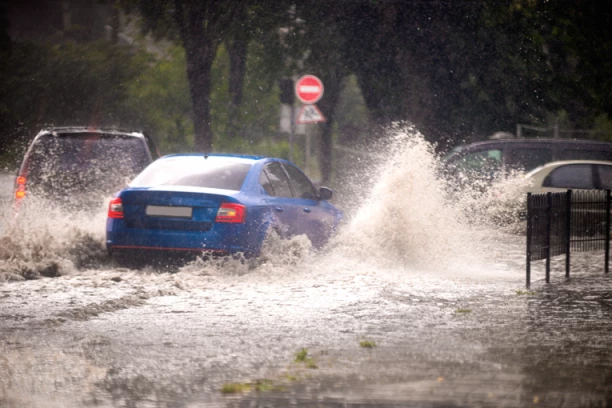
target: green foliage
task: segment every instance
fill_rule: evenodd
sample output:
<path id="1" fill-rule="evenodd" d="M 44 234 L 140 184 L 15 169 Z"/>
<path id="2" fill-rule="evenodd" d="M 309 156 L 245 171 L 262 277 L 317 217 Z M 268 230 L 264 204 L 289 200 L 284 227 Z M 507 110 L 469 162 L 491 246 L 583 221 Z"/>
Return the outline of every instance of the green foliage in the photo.
<path id="1" fill-rule="evenodd" d="M 115 126 L 148 130 L 163 153 L 192 151 L 194 146 L 191 100 L 187 78 L 184 50 L 178 46 L 172 46 L 160 58 L 144 52 L 130 54 L 124 49 L 101 42 L 87 44 L 39 45 L 24 43 L 16 43 L 11 54 L 0 63 L 0 86 L 4 91 L 0 97 L 0 124 L 4 130 L 0 138 L 0 162 L 3 154 L 9 167 L 15 167 L 29 141 L 44 125 L 76 125 Z M 276 131 L 278 120 L 278 92 L 271 79 L 257 76 L 262 63 L 261 45 L 255 43 L 247 67 L 244 95 L 245 102 L 240 110 L 239 123 L 241 134 L 235 141 L 228 138 L 227 128 L 229 97 L 227 83 L 229 64 L 225 48 L 221 46 L 213 70 L 213 90 L 211 97 L 216 150 L 287 157 L 288 141 L 278 138 Z"/>
<path id="2" fill-rule="evenodd" d="M 228 86 L 229 60 L 225 46 L 220 46 L 212 68 L 211 111 L 215 150 L 219 151 L 281 156 L 286 157 L 288 150 L 287 142 L 276 137 L 279 111 L 277 90 L 270 78 L 260 77 L 262 60 L 257 51 L 262 49 L 260 44 L 253 42 L 247 63 L 243 103 L 239 110 L 238 125 L 240 132 L 239 137 L 231 140 L 228 131 L 230 97 Z M 130 95 L 127 104 L 135 110 L 144 127 L 151 130 L 162 152 L 167 153 L 192 151 L 194 147 L 191 101 L 189 86 L 186 75 L 186 63 L 183 47 L 173 46 L 166 56 L 158 60 L 151 59 L 148 66 L 129 86 Z"/>
<path id="3" fill-rule="evenodd" d="M 125 104 L 126 110 L 132 109 L 144 128 L 150 130 L 159 148 L 164 154 L 189 151 L 193 150 L 193 126 L 191 104 L 188 81 L 186 75 L 186 65 L 184 52 L 181 47 L 173 46 L 168 50 L 167 55 L 157 60 L 149 55 L 147 64 L 136 78 L 128 84 L 129 96 Z"/>
<path id="4" fill-rule="evenodd" d="M 58 125 L 122 126 L 131 127 L 137 123 L 129 106 L 123 105 L 128 97 L 128 84 L 137 77 L 145 66 L 146 60 L 131 55 L 125 50 L 104 42 L 95 42 L 84 45 L 68 43 L 58 45 L 23 43 L 13 43 L 9 51 L 3 52 L 0 67 L 0 127 L 4 130 L 0 136 L 0 155 L 6 159 L 9 166 L 15 166 L 28 143 L 43 126 Z"/>
<path id="5" fill-rule="evenodd" d="M 454 144 L 470 138 L 481 138 L 499 130 L 513 131 L 517 123 L 548 125 L 559 122 L 563 128 L 595 129 L 595 137 L 612 141 L 612 38 L 607 34 L 612 23 L 612 13 L 604 2 L 549 2 L 530 0 L 515 0 L 429 3 L 425 2 L 324 2 L 309 0 L 297 3 L 283 0 L 265 3 L 247 0 L 232 2 L 231 6 L 209 1 L 180 3 L 192 10 L 200 11 L 215 52 L 207 98 L 210 102 L 212 135 L 215 150 L 288 157 L 287 137 L 277 133 L 279 114 L 278 79 L 310 72 L 325 77 L 326 90 L 321 109 L 336 95 L 334 138 L 348 144 L 367 143 L 374 136 L 368 132 L 371 126 L 399 120 L 413 121 L 429 140 Z M 103 42 L 48 44 L 10 42 L 4 29 L 8 23 L 5 13 L 0 13 L 0 139 L 0 160 L 13 167 L 27 143 L 43 125 L 81 125 L 134 127 L 148 129 L 164 153 L 187 151 L 194 149 L 193 95 L 189 85 L 184 44 L 173 15 L 177 3 L 170 0 L 121 0 L 121 6 L 141 13 L 143 31 L 175 41 L 162 58 Z M 229 88 L 231 66 L 227 47 L 238 37 L 249 40 L 240 106 L 233 106 Z M 81 37 L 74 33 L 87 27 L 72 27 L 69 38 Z"/>
<path id="6" fill-rule="evenodd" d="M 152 33 L 155 39 L 168 38 L 174 40 L 178 40 L 178 35 L 171 10 L 175 8 L 174 0 L 119 0 L 118 4 L 130 14 L 138 11 L 141 17 L 141 29 L 143 33 Z"/>
<path id="7" fill-rule="evenodd" d="M 363 340 L 359 342 L 360 347 L 363 348 L 371 349 L 376 347 L 377 346 L 376 342 L 367 340 Z"/>
<path id="8" fill-rule="evenodd" d="M 601 139 L 607 141 L 612 141 L 612 119 L 608 114 L 604 113 L 595 117 L 594 122 L 593 130 L 595 131 L 595 135 Z"/>
<path id="9" fill-rule="evenodd" d="M 276 135 L 279 119 L 279 98 L 278 89 L 271 77 L 260 76 L 259 73 L 266 70 L 263 66 L 262 49 L 263 45 L 257 42 L 251 42 L 249 50 L 243 93 L 243 100 L 238 112 L 238 136 L 234 140 L 229 137 L 229 111 L 230 99 L 228 85 L 229 62 L 227 51 L 224 45 L 220 47 L 212 71 L 211 111 L 215 150 L 236 152 L 278 155 L 289 149 L 282 145 L 278 146 L 270 139 Z"/>
<path id="10" fill-rule="evenodd" d="M 278 390 L 283 390 L 283 387 L 277 384 L 273 381 L 268 379 L 262 379 L 256 381 L 252 383 L 224 383 L 221 389 L 221 393 L 226 394 L 232 394 L 245 393 L 253 391 L 260 392 L 268 392 Z"/>
<path id="11" fill-rule="evenodd" d="M 306 363 L 306 367 L 310 369 L 317 369 L 318 367 L 315 360 L 311 358 L 307 359 L 305 363 Z"/>
<path id="12" fill-rule="evenodd" d="M 248 383 L 224 383 L 221 389 L 221 393 L 226 394 L 234 394 L 248 392 L 252 390 L 253 389 L 252 384 Z"/>
<path id="13" fill-rule="evenodd" d="M 350 75 L 344 79 L 337 108 L 336 121 L 336 130 L 340 143 L 350 146 L 357 144 L 365 144 L 370 136 L 370 120 L 363 96 L 355 75 Z"/>
<path id="14" fill-rule="evenodd" d="M 294 362 L 299 363 L 304 363 L 307 368 L 312 369 L 317 369 L 318 367 L 314 358 L 313 358 L 308 355 L 308 350 L 305 348 L 301 348 L 295 355 L 295 357 Z"/>
<path id="15" fill-rule="evenodd" d="M 304 348 L 301 348 L 295 355 L 295 359 L 294 361 L 298 363 L 307 361 L 308 355 L 308 349 Z"/>
<path id="16" fill-rule="evenodd" d="M 483 138 L 498 130 L 514 131 L 516 123 L 545 124 L 547 116 L 567 111 L 567 127 L 589 129 L 601 114 L 612 115 L 611 80 L 607 73 L 612 66 L 612 38 L 603 34 L 612 23 L 612 14 L 605 4 L 578 2 L 555 2 L 504 0 L 496 2 L 446 2 L 435 5 L 425 2 L 376 2 L 342 3 L 342 8 L 310 1 L 301 4 L 301 9 L 308 10 L 306 16 L 315 16 L 324 8 L 328 14 L 338 16 L 337 23 L 318 30 L 307 30 L 312 22 L 304 16 L 307 34 L 314 44 L 313 36 L 348 39 L 342 48 L 340 57 L 356 76 L 373 122 L 382 124 L 400 120 L 411 120 L 430 140 L 454 144 L 468 138 Z M 332 67 L 331 62 L 322 61 L 324 72 Z"/>

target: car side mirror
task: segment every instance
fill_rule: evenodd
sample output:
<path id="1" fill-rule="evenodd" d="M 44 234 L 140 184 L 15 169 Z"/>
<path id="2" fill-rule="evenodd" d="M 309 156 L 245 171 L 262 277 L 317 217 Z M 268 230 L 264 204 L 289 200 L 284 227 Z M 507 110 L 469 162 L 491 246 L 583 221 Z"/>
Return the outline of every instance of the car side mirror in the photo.
<path id="1" fill-rule="evenodd" d="M 320 187 L 319 190 L 319 199 L 322 200 L 328 200 L 332 198 L 333 192 L 332 190 L 326 187 Z"/>

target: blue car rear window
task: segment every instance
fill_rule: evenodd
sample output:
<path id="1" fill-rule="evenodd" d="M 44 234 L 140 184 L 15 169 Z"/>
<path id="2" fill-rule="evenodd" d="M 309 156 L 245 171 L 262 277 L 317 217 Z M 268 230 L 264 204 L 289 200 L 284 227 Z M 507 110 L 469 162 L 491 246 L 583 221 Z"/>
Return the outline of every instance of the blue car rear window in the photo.
<path id="1" fill-rule="evenodd" d="M 249 163 L 230 161 L 225 159 L 197 157 L 174 157 L 156 161 L 146 169 L 130 183 L 130 187 L 151 187 L 171 185 L 236 190 L 240 190 L 248 172 L 253 165 Z"/>

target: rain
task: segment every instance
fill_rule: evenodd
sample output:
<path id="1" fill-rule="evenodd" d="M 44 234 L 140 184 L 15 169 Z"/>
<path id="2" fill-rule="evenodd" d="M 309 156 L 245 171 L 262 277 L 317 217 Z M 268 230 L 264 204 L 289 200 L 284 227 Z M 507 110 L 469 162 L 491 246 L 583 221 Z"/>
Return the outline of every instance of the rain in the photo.
<path id="1" fill-rule="evenodd" d="M 525 169 L 511 169 L 485 186 L 470 178 L 460 183 L 444 171 L 450 150 L 506 131 L 511 136 L 554 138 L 561 132 L 576 130 L 562 138 L 611 140 L 606 70 L 611 61 L 600 53 L 611 42 L 597 30 L 610 22 L 610 11 L 578 2 L 565 7 L 547 2 L 326 2 L 47 1 L 0 2 L 1 41 L 0 157 L 0 407 L 606 407 L 612 405 L 611 298 L 603 250 L 572 253 L 572 279 L 564 278 L 565 257 L 553 257 L 551 283 L 544 282 L 544 261 L 532 261 L 531 287 L 525 288 L 526 223 L 515 210 L 525 203 Z M 336 232 L 322 248 L 315 247 L 306 235 L 267 237 L 257 258 L 238 254 L 132 267 L 119 264 L 107 252 L 106 222 L 113 188 L 122 189 L 133 178 L 104 156 L 103 183 L 73 188 L 75 174 L 82 183 L 83 173 L 65 172 L 50 197 L 37 196 L 25 183 L 25 197 L 17 198 L 27 149 L 39 131 L 60 126 L 140 132 L 151 138 L 151 159 L 171 153 L 232 153 L 278 157 L 294 162 L 317 185 L 333 188 L 332 203 L 345 213 Z M 304 75 L 317 76 L 326 90 L 313 102 L 295 86 Z M 524 134 L 543 128 L 545 135 Z M 311 82 L 303 89 L 317 91 Z"/>

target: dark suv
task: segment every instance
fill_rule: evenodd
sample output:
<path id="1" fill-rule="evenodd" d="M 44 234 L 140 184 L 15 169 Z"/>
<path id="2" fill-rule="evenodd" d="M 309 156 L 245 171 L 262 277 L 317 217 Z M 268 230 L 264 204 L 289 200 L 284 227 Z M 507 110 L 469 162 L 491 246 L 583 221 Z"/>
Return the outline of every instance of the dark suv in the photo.
<path id="1" fill-rule="evenodd" d="M 563 160 L 595 160 L 612 161 L 612 143 L 587 140 L 556 139 L 537 139 L 515 138 L 513 139 L 498 139 L 478 142 L 456 148 L 445 158 L 444 165 L 448 174 L 456 176 L 461 175 L 470 179 L 492 177 L 503 169 L 529 171 L 546 163 Z"/>
<path id="2" fill-rule="evenodd" d="M 68 203 L 84 207 L 97 203 L 102 204 L 100 197 L 108 196 L 126 186 L 129 181 L 155 159 L 159 155 L 151 139 L 145 133 L 110 129 L 94 129 L 82 127 L 47 128 L 38 133 L 30 145 L 24 158 L 15 182 L 15 197 L 18 202 L 31 197 L 62 203 Z"/>

